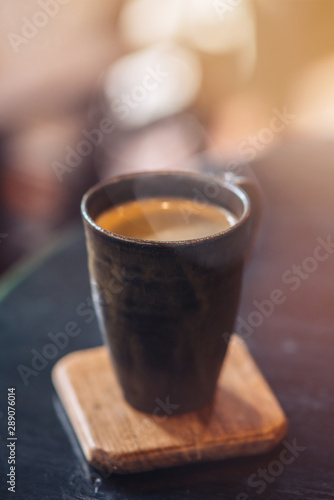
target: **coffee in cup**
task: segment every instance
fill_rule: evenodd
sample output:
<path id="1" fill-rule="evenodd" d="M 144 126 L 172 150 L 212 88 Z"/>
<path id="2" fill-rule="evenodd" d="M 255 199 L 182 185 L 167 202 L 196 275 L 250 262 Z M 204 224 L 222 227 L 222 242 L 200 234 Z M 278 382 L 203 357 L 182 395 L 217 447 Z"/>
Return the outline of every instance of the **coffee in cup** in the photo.
<path id="1" fill-rule="evenodd" d="M 184 198 L 165 197 L 147 198 L 127 202 L 107 209 L 96 218 L 96 224 L 106 230 L 126 237 L 154 241 L 180 241 L 206 237 L 223 231 L 236 224 L 237 220 L 236 216 L 226 208 L 220 206 Z"/>

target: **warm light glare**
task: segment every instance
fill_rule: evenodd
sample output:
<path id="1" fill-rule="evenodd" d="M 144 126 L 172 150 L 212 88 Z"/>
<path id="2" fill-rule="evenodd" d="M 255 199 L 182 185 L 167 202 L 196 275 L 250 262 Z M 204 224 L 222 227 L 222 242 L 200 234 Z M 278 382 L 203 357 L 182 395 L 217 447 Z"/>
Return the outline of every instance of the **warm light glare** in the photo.
<path id="1" fill-rule="evenodd" d="M 254 43 L 254 18 L 248 0 L 181 0 L 133 0 L 124 7 L 121 18 L 121 29 L 127 42 L 135 46 L 145 46 L 166 39 L 185 39 L 194 47 L 207 52 L 220 52 L 229 51 L 246 43 Z"/>
<path id="2" fill-rule="evenodd" d="M 125 5 L 121 15 L 120 22 L 121 30 L 127 42 L 135 47 L 148 45 L 154 43 L 159 42 L 163 39 L 168 39 L 175 38 L 182 29 L 183 11 L 183 7 L 182 0 L 132 0 Z"/>
<path id="3" fill-rule="evenodd" d="M 185 48 L 169 45 L 161 45 L 149 49 L 134 53 L 117 61 L 107 75 L 105 85 L 106 93 L 116 120 L 121 128 L 127 129 L 142 126 L 164 117 L 170 116 L 183 110 L 192 102 L 199 89 L 201 78 L 201 71 L 197 60 L 193 53 Z"/>
<path id="4" fill-rule="evenodd" d="M 198 0 L 185 0 L 184 5 L 185 14 L 184 19 L 184 34 L 188 41 L 195 47 L 206 52 L 227 52 L 235 49 L 247 43 L 253 43 L 254 33 L 254 22 L 251 10 L 247 1 L 243 0 L 212 0 L 208 1 Z"/>

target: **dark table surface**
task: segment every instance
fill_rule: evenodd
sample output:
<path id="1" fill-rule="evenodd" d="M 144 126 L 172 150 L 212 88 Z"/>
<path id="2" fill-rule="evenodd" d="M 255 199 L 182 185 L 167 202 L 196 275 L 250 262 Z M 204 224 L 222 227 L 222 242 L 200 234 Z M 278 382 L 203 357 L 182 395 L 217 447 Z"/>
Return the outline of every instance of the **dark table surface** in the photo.
<path id="1" fill-rule="evenodd" d="M 0 310 L 1 353 L 0 406 L 1 498 L 14 498 L 27 500 L 68 499 L 216 499 L 241 500 L 262 498 L 266 500 L 301 499 L 329 500 L 334 497 L 334 250 L 329 243 L 334 240 L 334 145 L 329 143 L 307 144 L 303 143 L 287 144 L 255 164 L 255 170 L 262 186 L 265 199 L 265 214 L 258 246 L 246 269 L 243 293 L 239 314 L 249 324 L 255 317 L 252 313 L 257 310 L 254 301 L 268 300 L 274 289 L 282 290 L 285 301 L 261 318 L 257 315 L 259 326 L 248 328 L 246 340 L 254 357 L 286 412 L 290 426 L 286 440 L 268 455 L 201 464 L 128 476 L 103 477 L 87 465 L 52 386 L 50 371 L 55 362 L 70 351 L 98 345 L 101 341 L 96 322 L 78 313 L 78 307 L 89 298 L 89 291 L 84 242 L 80 229 L 74 229 L 49 250 L 21 268 L 2 282 Z M 34 349 L 40 352 L 50 340 L 47 334 L 61 332 L 68 321 L 76 322 L 81 330 L 43 369 L 27 376 L 25 385 L 18 370 L 19 364 L 31 368 Z M 15 496 L 8 491 L 5 483 L 8 470 L 6 440 L 7 387 L 16 387 L 17 432 L 16 461 L 17 482 Z M 295 445 L 295 453 L 281 451 Z M 324 248 L 316 251 L 320 240 Z"/>

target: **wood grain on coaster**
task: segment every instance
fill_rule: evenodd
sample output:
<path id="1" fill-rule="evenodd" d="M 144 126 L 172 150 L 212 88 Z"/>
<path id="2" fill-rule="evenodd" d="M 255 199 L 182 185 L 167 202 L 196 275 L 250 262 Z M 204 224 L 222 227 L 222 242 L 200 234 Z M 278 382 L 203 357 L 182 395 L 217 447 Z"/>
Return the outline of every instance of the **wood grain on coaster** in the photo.
<path id="1" fill-rule="evenodd" d="M 194 412 L 173 416 L 164 405 L 165 401 L 158 401 L 155 415 L 149 415 L 135 410 L 124 400 L 111 365 L 106 346 L 75 352 L 66 356 L 55 365 L 52 376 L 54 384 L 75 431 L 86 458 L 92 465 L 105 471 L 120 473 L 131 473 L 187 464 L 194 462 L 223 459 L 229 457 L 243 456 L 268 452 L 282 440 L 287 430 L 287 420 L 276 398 L 260 372 L 243 341 L 234 335 L 231 340 L 227 355 L 220 375 L 214 400 L 211 405 Z"/>

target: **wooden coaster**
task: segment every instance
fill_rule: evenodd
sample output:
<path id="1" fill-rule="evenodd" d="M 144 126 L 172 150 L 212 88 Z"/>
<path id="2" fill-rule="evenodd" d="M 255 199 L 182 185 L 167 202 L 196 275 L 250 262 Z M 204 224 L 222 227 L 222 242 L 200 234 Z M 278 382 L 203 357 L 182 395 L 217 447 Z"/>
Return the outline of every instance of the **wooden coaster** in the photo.
<path id="1" fill-rule="evenodd" d="M 219 379 L 214 401 L 211 405 L 194 412 L 173 416 L 161 401 L 154 416 L 136 411 L 124 400 L 112 368 L 106 347 L 101 347 L 75 352 L 66 356 L 55 365 L 52 375 L 54 384 L 70 419 L 87 460 L 95 467 L 104 471 L 120 473 L 131 473 L 204 461 L 264 453 L 276 446 L 283 438 L 287 430 L 287 420 L 277 400 L 260 372 L 242 340 L 233 335 Z"/>

